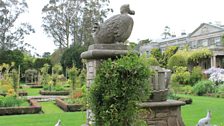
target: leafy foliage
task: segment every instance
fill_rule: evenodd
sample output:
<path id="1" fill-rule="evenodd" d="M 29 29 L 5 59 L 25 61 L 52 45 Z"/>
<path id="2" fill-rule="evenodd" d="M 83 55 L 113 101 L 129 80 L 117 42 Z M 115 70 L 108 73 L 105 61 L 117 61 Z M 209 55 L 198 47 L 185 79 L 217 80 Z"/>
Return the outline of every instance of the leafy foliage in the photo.
<path id="1" fill-rule="evenodd" d="M 82 64 L 81 57 L 80 58 L 81 53 L 85 51 L 85 48 L 81 46 L 75 45 L 73 46 L 72 46 L 66 50 L 65 51 L 62 56 L 60 63 L 62 64 L 64 72 L 66 69 L 66 67 L 70 68 L 74 65 L 76 66 L 74 67 L 81 68 L 82 68 Z"/>
<path id="2" fill-rule="evenodd" d="M 171 75 L 171 79 L 172 83 L 184 84 L 188 84 L 190 79 L 190 72 L 187 71 L 187 67 L 185 67 L 179 66 L 181 67 L 176 67 L 175 69 L 175 73 Z"/>
<path id="3" fill-rule="evenodd" d="M 148 60 L 150 64 L 150 65 L 155 66 L 160 66 L 159 61 L 158 63 L 157 59 L 152 56 L 151 55 L 148 59 Z"/>
<path id="4" fill-rule="evenodd" d="M 6 63 L 7 64 L 11 64 L 9 63 L 14 62 L 16 66 L 23 64 L 24 55 L 21 51 L 17 50 L 1 50 L 0 53 L 0 64 Z"/>
<path id="5" fill-rule="evenodd" d="M 153 55 L 154 59 L 155 57 L 157 61 L 160 62 L 162 58 L 162 53 L 160 49 L 158 48 L 153 48 L 150 53 L 152 57 Z"/>
<path id="6" fill-rule="evenodd" d="M 104 17 L 105 18 L 107 13 L 111 11 L 111 9 L 107 8 L 108 6 L 109 0 L 96 0 L 98 1 L 88 0 L 85 1 L 81 0 L 75 0 L 77 1 L 71 0 L 49 0 L 49 3 L 42 8 L 43 15 L 44 13 L 43 20 L 43 25 L 44 29 L 47 33 L 49 36 L 53 37 L 55 44 L 56 45 L 60 47 L 60 48 L 69 47 L 71 43 L 74 43 L 79 45 L 83 45 L 83 44 L 87 47 L 93 42 L 92 39 L 91 34 L 92 24 L 97 21 L 98 22 L 102 22 Z"/>
<path id="7" fill-rule="evenodd" d="M 41 76 L 42 74 L 41 83 L 44 87 L 45 86 L 48 84 L 51 79 L 50 75 L 48 73 L 50 66 L 48 64 L 44 64 L 44 65 L 41 69 Z"/>
<path id="8" fill-rule="evenodd" d="M 213 93 L 215 90 L 215 88 L 212 81 L 207 80 L 203 80 L 198 82 L 193 86 L 193 91 L 195 94 L 200 96 L 205 94 L 208 93 Z"/>
<path id="9" fill-rule="evenodd" d="M 197 63 L 202 60 L 208 58 L 210 58 L 212 55 L 212 51 L 208 49 L 204 48 L 200 49 L 199 49 L 191 51 L 191 52 L 188 58 L 188 63 L 190 64 L 194 63 L 193 64 Z"/>
<path id="10" fill-rule="evenodd" d="M 16 22 L 21 14 L 25 12 L 28 7 L 27 2 L 26 4 L 25 0 L 1 0 L 0 5 L 0 49 L 3 50 L 17 49 L 21 50 L 25 50 L 25 48 L 23 48 L 28 46 L 30 47 L 32 46 L 27 43 L 24 43 L 24 37 L 25 35 L 29 35 L 32 32 L 34 32 L 34 29 L 27 23 L 22 23 L 18 25 L 17 24 Z"/>
<path id="11" fill-rule="evenodd" d="M 162 63 L 163 67 L 167 68 L 168 61 L 170 58 L 171 57 L 178 51 L 178 47 L 176 46 L 170 46 L 163 52 L 163 56 Z"/>
<path id="12" fill-rule="evenodd" d="M 5 94 L 9 96 L 13 96 L 15 95 L 16 85 L 14 85 L 13 80 L 13 79 L 16 80 L 16 78 L 13 78 L 10 76 L 12 68 L 14 67 L 15 63 L 12 62 L 9 66 L 9 64 L 2 63 L 4 64 L 0 65 L 0 93 L 1 93 Z M 15 91 L 14 89 L 15 87 Z"/>
<path id="13" fill-rule="evenodd" d="M 69 68 L 68 75 L 69 73 L 69 78 L 71 81 L 71 88 L 73 92 L 75 89 L 75 85 L 77 80 L 78 72 L 77 68 L 74 66 L 70 69 Z"/>
<path id="14" fill-rule="evenodd" d="M 170 68 L 173 72 L 175 69 L 175 67 L 182 67 L 180 66 L 185 67 L 187 67 L 187 60 L 185 56 L 181 53 L 178 53 L 170 57 L 170 59 L 168 61 L 168 66 L 167 64 L 168 68 Z"/>
<path id="15" fill-rule="evenodd" d="M 196 83 L 201 80 L 202 80 L 203 75 L 202 70 L 202 68 L 198 66 L 196 67 L 194 67 L 191 73 L 190 77 L 190 81 L 191 85 L 195 84 Z"/>
<path id="16" fill-rule="evenodd" d="M 177 52 L 178 48 L 177 46 L 171 46 L 169 47 L 162 53 L 160 49 L 156 48 L 152 49 L 150 53 L 151 53 L 151 57 L 157 58 L 156 59 L 160 65 L 161 66 L 165 68 L 167 68 L 168 60 Z"/>
<path id="17" fill-rule="evenodd" d="M 44 64 L 48 64 L 50 67 L 51 65 L 50 59 L 46 58 L 36 58 L 34 64 L 34 68 L 38 70 L 40 70 L 43 66 L 44 68 Z"/>
<path id="18" fill-rule="evenodd" d="M 63 54 L 66 49 L 64 48 L 60 48 L 56 50 L 55 50 L 51 56 L 50 58 L 51 62 L 52 65 L 59 64 L 61 60 Z"/>
<path id="19" fill-rule="evenodd" d="M 25 102 L 27 102 L 25 100 L 16 98 L 17 97 L 11 96 L 5 96 L 7 97 L 0 96 L 0 107 L 13 107 L 20 106 Z M 27 104 L 28 106 L 28 103 Z"/>
<path id="20" fill-rule="evenodd" d="M 145 58 L 132 54 L 113 61 L 110 59 L 102 63 L 102 64 L 97 73 L 96 77 L 92 86 L 90 90 L 90 95 L 89 99 L 91 108 L 95 116 L 96 125 L 110 126 L 114 125 L 119 126 L 125 126 L 134 125 L 137 118 L 136 115 L 137 110 L 136 106 L 136 102 L 138 102 L 148 97 L 149 91 L 149 85 L 150 85 L 148 80 L 150 72 L 148 68 L 148 64 Z"/>

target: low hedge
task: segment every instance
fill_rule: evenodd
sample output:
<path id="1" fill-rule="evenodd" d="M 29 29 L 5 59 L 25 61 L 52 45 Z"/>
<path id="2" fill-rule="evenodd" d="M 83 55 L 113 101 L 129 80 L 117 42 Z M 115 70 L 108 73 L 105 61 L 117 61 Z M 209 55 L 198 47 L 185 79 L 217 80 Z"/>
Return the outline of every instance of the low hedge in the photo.
<path id="1" fill-rule="evenodd" d="M 41 85 L 31 85 L 30 88 L 43 88 L 43 86 Z"/>
<path id="2" fill-rule="evenodd" d="M 5 115 L 10 115 L 25 114 L 33 114 L 41 112 L 41 108 L 42 109 L 40 105 L 39 105 L 37 101 L 33 100 L 29 99 L 31 100 L 28 100 L 31 106 L 27 107 L 1 107 L 0 110 L 0 116 Z"/>
<path id="3" fill-rule="evenodd" d="M 81 111 L 83 107 L 83 105 L 79 104 L 69 104 L 62 100 L 63 99 L 57 98 L 56 101 L 57 106 L 58 106 L 63 110 L 67 112 L 70 112 Z"/>

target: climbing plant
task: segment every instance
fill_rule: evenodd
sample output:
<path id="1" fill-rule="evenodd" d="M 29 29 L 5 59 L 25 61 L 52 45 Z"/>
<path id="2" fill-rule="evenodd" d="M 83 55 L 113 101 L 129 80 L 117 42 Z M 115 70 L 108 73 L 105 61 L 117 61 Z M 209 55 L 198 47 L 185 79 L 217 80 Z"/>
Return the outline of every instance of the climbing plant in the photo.
<path id="1" fill-rule="evenodd" d="M 212 56 L 212 51 L 206 48 L 203 48 L 199 49 L 191 51 L 191 52 L 188 58 L 188 63 L 197 63 L 204 59 L 209 58 Z"/>
<path id="2" fill-rule="evenodd" d="M 90 107 L 93 112 L 95 116 L 95 121 L 97 126 L 123 126 L 140 125 L 135 123 L 139 122 L 136 114 L 138 110 L 136 104 L 137 103 L 149 97 L 149 89 L 150 85 L 148 79 L 150 74 L 150 70 L 148 68 L 148 63 L 146 58 L 142 56 L 140 57 L 134 54 L 130 54 L 114 61 L 110 59 L 102 63 L 102 64 L 97 73 L 96 77 L 90 91 L 89 99 L 90 103 Z"/>

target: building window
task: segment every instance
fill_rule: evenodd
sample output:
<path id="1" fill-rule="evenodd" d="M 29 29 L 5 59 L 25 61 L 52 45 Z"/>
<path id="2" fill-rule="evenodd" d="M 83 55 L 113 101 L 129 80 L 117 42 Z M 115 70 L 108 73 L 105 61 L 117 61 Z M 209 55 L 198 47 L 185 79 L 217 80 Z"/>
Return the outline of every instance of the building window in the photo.
<path id="1" fill-rule="evenodd" d="M 202 45 L 203 47 L 207 47 L 208 45 L 208 41 L 209 40 L 206 39 L 202 40 Z"/>
<path id="2" fill-rule="evenodd" d="M 191 48 L 194 48 L 192 49 L 197 48 L 197 41 L 192 41 L 191 44 Z"/>
<path id="3" fill-rule="evenodd" d="M 150 51 L 146 51 L 146 54 L 149 55 L 150 53 Z"/>
<path id="4" fill-rule="evenodd" d="M 214 38 L 209 38 L 208 43 L 209 46 L 214 45 L 215 45 L 214 40 Z"/>
<path id="5" fill-rule="evenodd" d="M 215 39 L 214 37 L 214 41 L 215 45 L 218 45 L 216 46 L 221 45 L 221 41 L 220 37 L 216 37 Z"/>

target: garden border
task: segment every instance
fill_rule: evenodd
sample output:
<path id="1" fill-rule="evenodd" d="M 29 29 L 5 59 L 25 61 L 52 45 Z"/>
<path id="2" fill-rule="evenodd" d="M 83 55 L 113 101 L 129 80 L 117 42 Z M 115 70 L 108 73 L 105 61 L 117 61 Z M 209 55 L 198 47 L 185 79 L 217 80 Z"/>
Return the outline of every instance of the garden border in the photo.
<path id="1" fill-rule="evenodd" d="M 70 112 L 81 111 L 83 106 L 84 105 L 78 104 L 68 104 L 65 102 L 60 98 L 56 98 L 55 102 L 56 100 L 56 105 L 62 109 L 63 111 Z"/>
<path id="2" fill-rule="evenodd" d="M 38 92 L 42 95 L 69 95 L 69 91 L 47 91 L 41 90 Z"/>
<path id="3" fill-rule="evenodd" d="M 41 112 L 42 108 L 37 101 L 33 100 L 34 99 L 29 99 L 28 102 L 29 102 L 31 106 L 27 107 L 0 107 L 0 116 L 5 115 L 10 115 L 25 114 L 33 114 Z"/>

